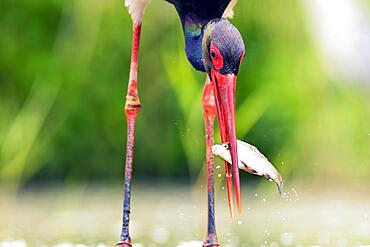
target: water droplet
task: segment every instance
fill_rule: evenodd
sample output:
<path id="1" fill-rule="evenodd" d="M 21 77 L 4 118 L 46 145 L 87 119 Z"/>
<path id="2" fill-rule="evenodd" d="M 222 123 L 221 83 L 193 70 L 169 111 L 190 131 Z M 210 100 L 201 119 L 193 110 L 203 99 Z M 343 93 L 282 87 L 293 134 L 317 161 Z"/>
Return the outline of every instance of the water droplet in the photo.
<path id="1" fill-rule="evenodd" d="M 220 172 L 218 175 L 219 179 L 221 176 Z"/>
<path id="2" fill-rule="evenodd" d="M 287 232 L 283 233 L 280 237 L 280 239 L 284 246 L 285 245 L 292 245 L 292 244 L 294 240 L 294 236 L 290 233 Z"/>
<path id="3" fill-rule="evenodd" d="M 152 238 L 154 242 L 159 244 L 163 244 L 167 243 L 170 237 L 170 233 L 169 230 L 163 227 L 158 226 L 154 228 L 152 234 Z"/>
<path id="4" fill-rule="evenodd" d="M 261 200 L 264 202 L 266 202 L 266 199 L 264 198 Z"/>
<path id="5" fill-rule="evenodd" d="M 224 190 L 225 188 L 223 185 L 222 189 Z"/>
<path id="6" fill-rule="evenodd" d="M 259 194 L 255 193 L 255 197 L 258 197 L 258 195 Z"/>
<path id="7" fill-rule="evenodd" d="M 220 165 L 218 165 L 217 164 L 216 169 L 220 169 Z"/>
<path id="8" fill-rule="evenodd" d="M 242 221 L 240 220 L 238 220 L 238 225 L 241 225 L 242 223 Z"/>

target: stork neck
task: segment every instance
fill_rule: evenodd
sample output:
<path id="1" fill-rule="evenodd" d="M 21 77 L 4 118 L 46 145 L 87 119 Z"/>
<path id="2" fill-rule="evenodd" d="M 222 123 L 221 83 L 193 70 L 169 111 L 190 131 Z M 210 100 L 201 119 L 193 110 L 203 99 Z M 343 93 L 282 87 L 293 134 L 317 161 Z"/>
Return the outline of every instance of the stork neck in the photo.
<path id="1" fill-rule="evenodd" d="M 184 22 L 183 25 L 185 40 L 185 45 L 186 45 L 185 49 L 187 57 L 189 61 L 195 69 L 199 70 L 200 71 L 205 72 L 203 61 L 202 43 L 203 37 L 203 25 L 199 24 L 200 23 L 195 24 L 190 22 Z"/>

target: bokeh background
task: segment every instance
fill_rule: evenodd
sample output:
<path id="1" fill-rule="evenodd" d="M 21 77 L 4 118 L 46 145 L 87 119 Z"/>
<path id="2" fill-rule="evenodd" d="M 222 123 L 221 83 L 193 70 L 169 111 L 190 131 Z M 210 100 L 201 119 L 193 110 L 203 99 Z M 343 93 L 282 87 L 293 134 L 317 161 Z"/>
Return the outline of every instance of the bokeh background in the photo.
<path id="1" fill-rule="evenodd" d="M 223 163 L 216 158 L 217 224 L 220 242 L 225 246 L 277 246 L 281 245 L 304 246 L 316 245 L 331 246 L 352 246 L 370 243 L 370 103 L 370 2 L 366 0 L 294 0 L 282 3 L 278 1 L 240 0 L 236 8 L 233 23 L 240 31 L 245 41 L 247 53 L 239 74 L 237 88 L 237 137 L 254 145 L 274 163 L 285 179 L 288 197 L 283 199 L 278 196 L 275 186 L 255 176 L 242 173 L 244 214 L 231 222 L 225 200 Z M 0 142 L 0 246 L 51 246 L 63 243 L 110 246 L 118 239 L 120 226 L 126 124 L 123 111 L 129 71 L 132 22 L 121 1 L 77 0 L 2 0 L 0 4 Z M 201 102 L 201 94 L 205 75 L 194 70 L 186 59 L 181 25 L 174 8 L 164 1 L 154 0 L 147 8 L 143 23 L 139 67 L 139 91 L 143 107 L 137 122 L 133 188 L 132 235 L 137 246 L 174 246 L 183 241 L 202 241 L 206 231 L 205 147 Z"/>

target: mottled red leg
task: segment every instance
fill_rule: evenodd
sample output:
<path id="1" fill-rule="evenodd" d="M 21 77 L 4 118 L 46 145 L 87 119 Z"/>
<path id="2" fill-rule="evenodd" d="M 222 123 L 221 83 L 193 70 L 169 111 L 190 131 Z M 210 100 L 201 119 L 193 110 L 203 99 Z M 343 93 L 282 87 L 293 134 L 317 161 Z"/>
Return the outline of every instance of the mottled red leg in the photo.
<path id="1" fill-rule="evenodd" d="M 116 246 L 125 247 L 132 247 L 131 239 L 129 234 L 130 208 L 131 188 L 132 168 L 134 145 L 135 124 L 137 115 L 141 108 L 140 103 L 137 86 L 137 76 L 138 58 L 140 38 L 141 23 L 134 23 L 133 27 L 132 50 L 131 58 L 130 75 L 128 86 L 128 90 L 126 98 L 125 108 L 125 112 L 127 121 L 127 141 L 126 152 L 125 175 L 124 193 L 123 214 L 123 220 L 120 241 Z"/>
<path id="2" fill-rule="evenodd" d="M 214 247 L 219 246 L 217 239 L 215 224 L 215 215 L 214 192 L 214 165 L 212 151 L 214 128 L 214 121 L 216 113 L 216 107 L 212 83 L 210 81 L 207 75 L 205 86 L 203 92 L 203 111 L 204 119 L 206 134 L 206 153 L 207 167 L 208 189 L 208 226 L 207 235 L 203 245 L 203 247 Z"/>

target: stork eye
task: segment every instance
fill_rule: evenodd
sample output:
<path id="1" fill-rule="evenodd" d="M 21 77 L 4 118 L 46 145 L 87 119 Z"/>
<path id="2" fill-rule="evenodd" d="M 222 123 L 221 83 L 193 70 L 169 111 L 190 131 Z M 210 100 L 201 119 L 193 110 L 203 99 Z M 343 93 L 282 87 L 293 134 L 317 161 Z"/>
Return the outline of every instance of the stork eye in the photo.
<path id="1" fill-rule="evenodd" d="M 217 59 L 217 55 L 214 50 L 211 50 L 211 56 L 213 59 Z"/>
<path id="2" fill-rule="evenodd" d="M 223 58 L 221 53 L 217 47 L 213 44 L 211 42 L 209 53 L 210 51 L 210 55 L 212 62 L 212 63 L 215 69 L 220 70 L 222 69 L 224 65 L 223 62 Z"/>

